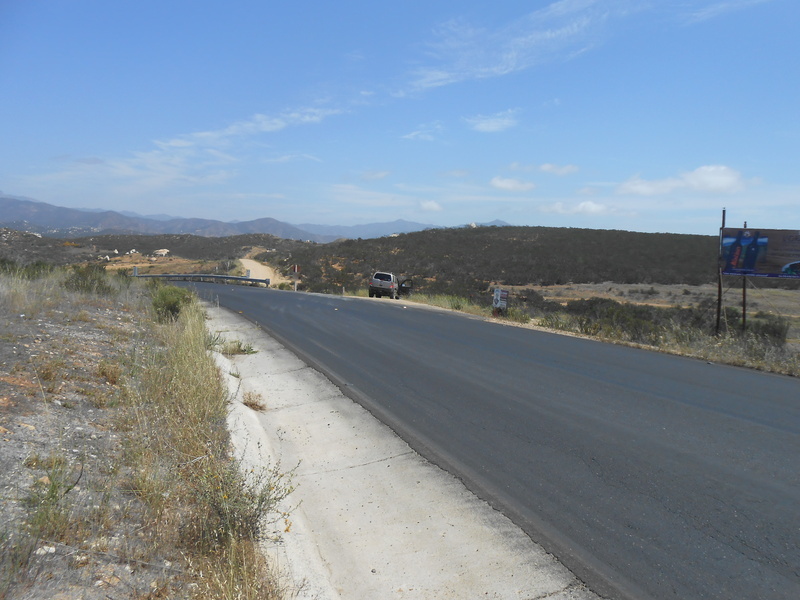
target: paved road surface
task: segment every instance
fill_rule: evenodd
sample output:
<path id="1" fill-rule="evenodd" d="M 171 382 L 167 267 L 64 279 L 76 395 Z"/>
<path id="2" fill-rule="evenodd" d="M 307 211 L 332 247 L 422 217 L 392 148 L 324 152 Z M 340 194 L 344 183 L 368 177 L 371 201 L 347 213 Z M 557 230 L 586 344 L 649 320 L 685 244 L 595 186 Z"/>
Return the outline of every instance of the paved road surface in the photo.
<path id="1" fill-rule="evenodd" d="M 504 326 L 446 312 L 416 307 L 400 301 L 347 298 L 208 284 L 196 286 L 223 305 L 248 316 L 325 372 L 403 437 L 418 452 L 463 479 L 470 489 L 500 509 L 603 596 L 636 598 L 800 598 L 800 384 L 798 380 L 569 337 Z"/>

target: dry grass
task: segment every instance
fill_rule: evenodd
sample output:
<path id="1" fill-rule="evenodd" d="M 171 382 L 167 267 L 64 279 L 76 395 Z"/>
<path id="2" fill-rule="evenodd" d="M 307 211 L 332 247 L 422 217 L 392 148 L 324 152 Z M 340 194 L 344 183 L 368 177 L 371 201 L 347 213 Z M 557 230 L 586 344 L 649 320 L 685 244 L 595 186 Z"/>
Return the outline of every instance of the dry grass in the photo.
<path id="1" fill-rule="evenodd" d="M 712 362 L 727 364 L 794 376 L 800 376 L 800 294 L 798 290 L 759 288 L 755 282 L 749 281 L 747 295 L 748 318 L 752 323 L 760 312 L 785 318 L 790 326 L 785 346 L 778 345 L 749 332 L 743 335 L 738 329 L 739 325 L 722 323 L 723 334 L 715 336 L 712 330 L 702 331 L 678 327 L 666 330 L 647 347 L 664 352 L 703 359 Z M 570 301 L 594 298 L 608 298 L 623 303 L 667 307 L 681 307 L 686 308 L 711 305 L 715 307 L 718 293 L 716 285 L 693 286 L 675 285 L 632 285 L 605 283 L 601 284 L 569 284 L 561 286 L 529 286 L 548 300 L 565 304 Z M 582 330 L 566 316 L 556 313 L 535 320 L 536 325 L 578 333 L 593 333 Z M 723 307 L 741 308 L 742 294 L 740 281 L 727 282 L 723 290 Z M 627 343 L 623 332 L 601 332 L 600 338 L 615 343 Z"/>
<path id="2" fill-rule="evenodd" d="M 117 444 L 74 452 L 68 444 L 80 441 L 45 435 L 37 422 L 38 441 L 51 449 L 31 453 L 20 467 L 37 473 L 28 488 L 21 490 L 19 509 L 3 502 L 4 510 L 20 510 L 24 518 L 5 518 L 0 531 L 0 599 L 19 585 L 61 593 L 88 598 L 117 597 L 122 588 L 109 593 L 78 580 L 99 560 L 132 567 L 124 575 L 132 597 L 162 597 L 279 599 L 282 594 L 257 547 L 267 527 L 288 517 L 277 506 L 291 490 L 291 477 L 274 464 L 245 474 L 231 453 L 227 422 L 229 398 L 208 349 L 209 338 L 201 310 L 194 302 L 182 308 L 176 320 L 150 321 L 146 286 L 106 275 L 102 298 L 94 292 L 67 290 L 63 284 L 68 273 L 56 272 L 34 279 L 7 273 L 0 277 L 0 315 L 31 331 L 54 316 L 127 351 L 119 355 L 90 353 L 93 367 L 76 372 L 73 364 L 90 357 L 70 339 L 58 343 L 65 352 L 32 354 L 30 360 L 23 358 L 7 383 L 35 400 L 34 407 L 48 412 L 59 389 L 68 383 L 75 389 L 72 400 L 59 400 L 55 408 L 61 415 L 82 414 L 101 437 L 111 430 Z M 113 319 L 103 324 L 95 321 L 112 304 L 135 299 L 127 322 L 117 330 Z M 42 556 L 64 557 L 50 563 L 48 578 L 40 577 Z M 113 569 L 104 567 L 102 581 L 114 585 Z M 45 415 L 44 420 L 58 433 L 64 424 Z M 21 335 L 10 332 L 3 335 L 16 344 Z M 253 407 L 263 406 L 259 397 L 252 397 Z"/>
<path id="3" fill-rule="evenodd" d="M 266 405 L 261 395 L 255 392 L 248 391 L 244 393 L 243 398 L 243 404 L 252 410 L 258 412 L 262 412 L 266 411 Z"/>
<path id="4" fill-rule="evenodd" d="M 157 547 L 165 540 L 180 547 L 190 557 L 191 571 L 201 589 L 216 597 L 278 598 L 279 591 L 269 580 L 255 549 L 267 518 L 278 520 L 286 516 L 277 512 L 277 506 L 291 490 L 291 479 L 274 466 L 245 477 L 231 456 L 226 422 L 228 397 L 215 364 L 207 351 L 208 336 L 200 308 L 193 303 L 182 310 L 178 321 L 158 327 L 160 346 L 141 358 L 135 378 L 138 384 L 127 387 L 127 402 L 130 406 L 131 429 L 147 435 L 129 435 L 128 451 L 134 476 L 131 487 L 149 508 L 155 527 L 153 542 Z M 246 574 L 249 580 L 237 579 Z"/>
<path id="5" fill-rule="evenodd" d="M 252 345 L 242 342 L 241 340 L 236 339 L 223 342 L 218 350 L 226 356 L 245 355 L 253 354 L 256 352 Z"/>
<path id="6" fill-rule="evenodd" d="M 754 318 L 760 311 L 788 319 L 790 326 L 786 345 L 782 347 L 750 334 L 742 336 L 733 329 L 727 334 L 716 336 L 711 331 L 688 330 L 682 327 L 666 332 L 646 347 L 664 352 L 699 358 L 710 361 L 800 377 L 800 290 L 791 290 L 760 288 L 750 281 L 748 292 L 748 318 Z M 616 284 L 607 282 L 600 284 L 570 284 L 555 286 L 522 286 L 511 291 L 534 290 L 547 300 L 566 305 L 569 301 L 605 298 L 628 304 L 638 304 L 662 307 L 696 307 L 717 298 L 717 286 L 650 285 Z M 562 313 L 553 313 L 531 319 L 513 306 L 513 294 L 507 320 L 530 326 L 597 337 L 609 342 L 642 345 L 630 342 L 623 331 L 597 331 Z M 408 300 L 489 318 L 492 309 L 477 305 L 468 299 L 457 296 L 414 294 Z M 732 288 L 729 283 L 723 293 L 723 306 L 739 307 L 741 302 L 741 288 Z"/>

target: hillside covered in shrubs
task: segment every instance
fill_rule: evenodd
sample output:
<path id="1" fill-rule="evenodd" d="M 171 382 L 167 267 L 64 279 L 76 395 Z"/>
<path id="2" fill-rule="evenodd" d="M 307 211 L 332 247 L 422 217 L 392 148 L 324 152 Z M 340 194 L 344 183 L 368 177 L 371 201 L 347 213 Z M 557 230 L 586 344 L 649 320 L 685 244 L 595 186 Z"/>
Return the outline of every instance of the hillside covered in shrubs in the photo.
<path id="1" fill-rule="evenodd" d="M 385 270 L 413 278 L 415 289 L 431 293 L 480 293 L 494 285 L 513 286 L 611 282 L 617 283 L 698 285 L 715 281 L 717 264 L 718 240 L 716 236 L 641 233 L 624 231 L 537 227 L 490 227 L 430 230 L 374 239 L 343 240 L 327 244 L 297 244 L 257 257 L 287 273 L 292 264 L 299 265 L 304 288 L 311 291 L 332 292 L 363 287 L 367 278 L 376 270 Z"/>

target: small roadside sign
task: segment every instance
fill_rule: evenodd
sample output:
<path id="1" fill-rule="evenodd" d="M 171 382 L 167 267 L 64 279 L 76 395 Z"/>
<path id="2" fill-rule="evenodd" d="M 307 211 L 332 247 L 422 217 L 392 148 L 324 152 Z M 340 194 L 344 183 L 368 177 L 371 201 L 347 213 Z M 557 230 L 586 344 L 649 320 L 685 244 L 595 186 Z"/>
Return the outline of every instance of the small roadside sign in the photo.
<path id="1" fill-rule="evenodd" d="M 507 310 L 508 290 L 504 290 L 499 288 L 495 288 L 494 292 L 493 303 L 492 305 L 495 312 L 504 312 Z"/>

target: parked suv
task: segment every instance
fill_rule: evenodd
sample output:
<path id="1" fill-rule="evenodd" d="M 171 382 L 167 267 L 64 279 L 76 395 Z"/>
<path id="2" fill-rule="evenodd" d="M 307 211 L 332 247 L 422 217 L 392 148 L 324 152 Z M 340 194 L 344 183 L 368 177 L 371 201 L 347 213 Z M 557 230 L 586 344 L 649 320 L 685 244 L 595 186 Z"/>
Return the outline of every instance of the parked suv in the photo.
<path id="1" fill-rule="evenodd" d="M 398 300 L 400 292 L 400 285 L 398 279 L 393 273 L 385 272 L 375 272 L 370 280 L 369 287 L 369 297 L 376 297 L 387 296 Z"/>

